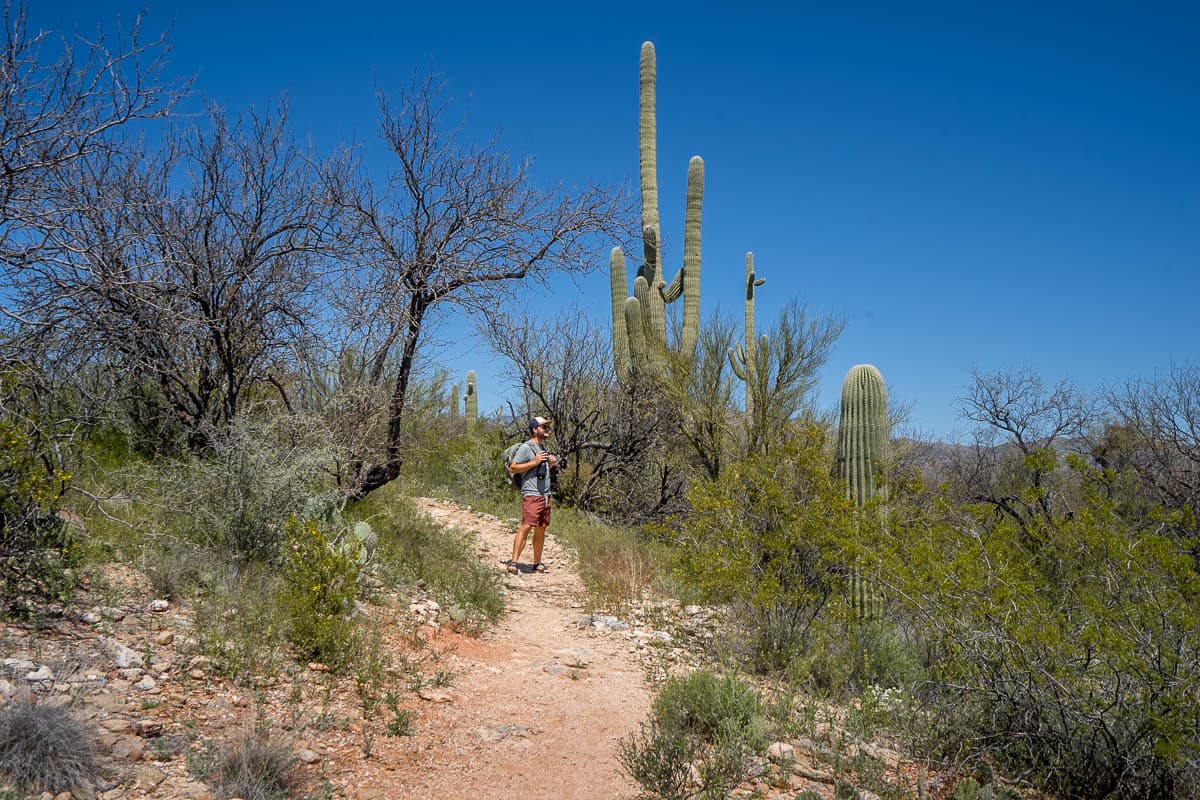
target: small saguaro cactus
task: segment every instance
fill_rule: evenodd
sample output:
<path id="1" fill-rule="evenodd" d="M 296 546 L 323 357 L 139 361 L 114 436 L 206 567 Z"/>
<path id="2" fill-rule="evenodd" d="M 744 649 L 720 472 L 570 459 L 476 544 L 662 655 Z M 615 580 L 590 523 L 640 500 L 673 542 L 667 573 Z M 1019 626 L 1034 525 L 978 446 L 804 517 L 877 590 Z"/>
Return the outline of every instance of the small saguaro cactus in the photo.
<path id="1" fill-rule="evenodd" d="M 879 481 L 879 473 L 889 458 L 889 432 L 884 381 L 878 369 L 871 365 L 864 364 L 851 367 L 843 382 L 835 475 L 846 483 L 848 497 L 861 507 L 876 497 L 886 498 L 886 486 Z M 882 609 L 882 599 L 875 583 L 856 569 L 852 569 L 850 577 L 851 601 L 859 617 L 865 619 L 877 617 Z"/>
<path id="2" fill-rule="evenodd" d="M 473 428 L 477 422 L 478 410 L 478 402 L 475 372 L 472 370 L 467 373 L 465 398 L 465 413 L 466 423 L 469 428 Z"/>
<path id="3" fill-rule="evenodd" d="M 881 483 L 877 483 L 878 473 L 889 458 L 889 437 L 885 384 L 878 369 L 868 364 L 852 366 L 844 379 L 841 403 L 841 414 L 838 434 L 836 475 L 847 483 L 849 497 L 861 506 L 878 496 L 886 498 L 886 487 Z"/>
<path id="4" fill-rule="evenodd" d="M 450 402 L 450 418 L 453 420 L 457 420 L 459 415 L 458 409 L 459 401 L 459 388 L 458 384 L 452 384 Z"/>
<path id="5" fill-rule="evenodd" d="M 699 332 L 701 252 L 701 225 L 704 173 L 703 159 L 694 155 L 688 164 L 683 263 L 670 285 L 663 279 L 664 269 L 659 221 L 656 146 L 656 59 L 653 43 L 645 42 L 641 48 L 639 110 L 639 153 L 642 215 L 643 265 L 637 269 L 632 298 L 627 296 L 627 281 L 624 252 L 618 247 L 610 253 L 610 284 L 612 308 L 614 365 L 618 378 L 624 380 L 633 369 L 659 371 L 665 368 L 666 336 L 665 305 L 683 297 L 683 321 L 679 344 L 680 352 L 690 355 L 694 352 Z"/>
<path id="6" fill-rule="evenodd" d="M 732 347 L 729 351 L 729 362 L 736 376 L 746 384 L 745 393 L 745 412 L 748 417 L 753 417 L 754 409 L 754 395 L 757 377 L 757 366 L 760 360 L 760 354 L 764 356 L 769 343 L 764 335 L 756 348 L 753 344 L 755 340 L 755 289 L 765 283 L 765 278 L 756 278 L 752 251 L 746 253 L 746 278 L 744 340 L 737 345 L 736 354 Z"/>

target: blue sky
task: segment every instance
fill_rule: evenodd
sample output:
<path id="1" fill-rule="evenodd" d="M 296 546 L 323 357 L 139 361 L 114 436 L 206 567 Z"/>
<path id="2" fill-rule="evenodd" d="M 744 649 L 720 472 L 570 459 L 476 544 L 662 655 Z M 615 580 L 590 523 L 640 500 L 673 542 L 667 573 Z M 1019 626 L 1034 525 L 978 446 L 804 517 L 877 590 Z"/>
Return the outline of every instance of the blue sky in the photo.
<path id="1" fill-rule="evenodd" d="M 848 325 L 820 382 L 820 404 L 835 405 L 844 373 L 857 362 L 878 365 L 896 398 L 912 404 L 915 428 L 943 439 L 966 430 L 956 413 L 971 371 L 1025 366 L 1093 388 L 1200 359 L 1200 132 L 1200 11 L 1185 5 L 1079 3 L 788 5 L 668 4 L 330 3 L 162 2 L 150 9 L 148 30 L 171 29 L 173 72 L 195 75 L 198 91 L 235 111 L 288 95 L 296 130 L 324 148 L 351 136 L 375 146 L 374 86 L 394 92 L 431 66 L 446 77 L 450 94 L 471 112 L 468 131 L 482 139 L 498 128 L 509 151 L 535 157 L 537 180 L 637 182 L 637 54 L 644 39 L 657 45 L 660 207 L 671 272 L 680 260 L 686 161 L 695 153 L 706 159 L 702 293 L 705 312 L 717 306 L 740 320 L 744 253 L 751 249 L 767 284 L 759 293 L 760 328 L 787 298 L 799 294 L 814 309 L 847 315 Z M 90 31 L 130 21 L 139 3 L 100 0 L 32 3 L 34 25 Z M 481 409 L 496 408 L 504 389 L 493 359 L 470 349 L 465 320 L 445 322 L 443 357 L 457 372 L 478 371 Z M 529 301 L 550 311 L 575 303 L 601 323 L 608 317 L 607 247 L 600 247 L 595 276 Z"/>

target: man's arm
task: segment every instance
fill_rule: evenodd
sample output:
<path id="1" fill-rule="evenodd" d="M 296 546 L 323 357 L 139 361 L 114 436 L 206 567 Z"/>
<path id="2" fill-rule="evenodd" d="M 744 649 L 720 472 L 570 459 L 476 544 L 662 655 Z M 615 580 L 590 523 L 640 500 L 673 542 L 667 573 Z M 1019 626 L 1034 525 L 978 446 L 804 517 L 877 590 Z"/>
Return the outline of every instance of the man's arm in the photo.
<path id="1" fill-rule="evenodd" d="M 510 466 L 510 472 L 515 475 L 527 472 L 537 467 L 546 462 L 550 462 L 552 466 L 556 463 L 556 459 L 547 451 L 544 449 L 534 455 L 531 448 L 525 445 L 514 454 L 514 459 Z M 522 461 L 517 460 L 528 452 L 531 456 L 530 460 Z"/>

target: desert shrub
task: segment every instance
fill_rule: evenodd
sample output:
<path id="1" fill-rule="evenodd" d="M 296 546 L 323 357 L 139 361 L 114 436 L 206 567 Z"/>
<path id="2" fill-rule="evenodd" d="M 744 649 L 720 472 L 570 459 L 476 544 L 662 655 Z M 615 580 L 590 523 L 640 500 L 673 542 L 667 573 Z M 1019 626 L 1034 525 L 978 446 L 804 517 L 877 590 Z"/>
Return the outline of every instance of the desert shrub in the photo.
<path id="1" fill-rule="evenodd" d="M 345 666 L 353 656 L 355 639 L 350 615 L 358 592 L 359 563 L 356 552 L 335 546 L 330 536 L 320 523 L 312 519 L 302 522 L 293 517 L 285 524 L 284 545 L 278 601 L 283 618 L 286 638 L 302 657 L 324 662 L 335 668 Z"/>
<path id="2" fill-rule="evenodd" d="M 692 765 L 699 755 L 700 745 L 694 739 L 666 729 L 652 718 L 641 725 L 638 731 L 621 741 L 618 754 L 619 760 L 626 773 L 640 785 L 648 797 L 663 800 L 685 800 L 693 795 L 695 780 Z"/>
<path id="3" fill-rule="evenodd" d="M 852 559 L 848 552 L 862 521 L 856 509 L 830 475 L 823 428 L 808 423 L 794 429 L 792 437 L 770 456 L 755 455 L 729 465 L 719 480 L 701 482 L 688 494 L 694 512 L 673 519 L 664 534 L 676 547 L 675 575 L 682 589 L 704 602 L 727 604 L 731 608 L 749 665 L 762 672 L 784 668 L 804 645 L 812 625 L 831 600 L 843 592 L 844 565 Z"/>
<path id="4" fill-rule="evenodd" d="M 290 515 L 301 513 L 307 498 L 330 490 L 336 456 L 324 442 L 320 425 L 312 418 L 301 415 L 246 415 L 213 439 L 209 448 L 198 456 L 171 463 L 156 463 L 132 467 L 124 477 L 124 491 L 144 503 L 147 513 L 146 526 L 151 529 L 154 541 L 176 539 L 241 562 L 272 562 L 278 559 L 285 524 Z"/>
<path id="5" fill-rule="evenodd" d="M 1200 580 L 1193 550 L 1168 531 L 1196 524 L 1173 516 L 1191 514 L 1125 502 L 1120 476 L 1093 468 L 1074 456 L 1069 462 L 1081 489 L 1071 511 L 1025 521 L 976 507 L 896 511 L 870 548 L 893 591 L 890 595 L 912 615 L 936 653 L 922 694 L 929 736 L 923 743 L 932 754 L 989 761 L 1008 774 L 1024 774 L 1060 796 L 1191 797 L 1200 791 Z"/>
<path id="6" fill-rule="evenodd" d="M 141 567 L 150 582 L 153 595 L 158 598 L 175 599 L 183 597 L 204 583 L 217 567 L 210 553 L 184 542 L 166 541 L 155 549 L 146 548 L 143 553 Z"/>
<path id="7" fill-rule="evenodd" d="M 691 797 L 722 798 L 747 776 L 749 758 L 766 746 L 765 714 L 755 689 L 735 675 L 719 676 L 707 670 L 698 670 L 686 676 L 667 679 L 653 703 L 651 718 L 634 734 L 621 742 L 619 758 L 624 768 L 651 797 L 673 800 Z"/>
<path id="8" fill-rule="evenodd" d="M 236 680 L 243 681 L 273 674 L 282 662 L 285 648 L 285 637 L 278 600 L 279 578 L 270 568 L 257 565 L 226 564 L 215 568 L 196 597 L 195 626 L 197 645 L 201 653 L 211 658 L 216 670 Z"/>
<path id="9" fill-rule="evenodd" d="M 817 622 L 808 647 L 790 665 L 789 676 L 795 681 L 821 693 L 844 697 L 870 687 L 910 687 L 922 679 L 924 667 L 922 655 L 916 643 L 909 640 L 895 624 L 888 620 L 862 620 L 841 618 L 832 615 Z"/>
<path id="10" fill-rule="evenodd" d="M 221 799 L 238 798 L 245 800 L 283 800 L 293 795 L 301 782 L 295 768 L 298 761 L 297 754 L 291 744 L 262 730 L 255 730 L 227 742 L 217 750 L 209 762 L 203 765 L 203 777 L 213 784 L 216 797 Z"/>
<path id="11" fill-rule="evenodd" d="M 27 792 L 77 792 L 81 797 L 90 792 L 99 771 L 95 734 L 66 709 L 27 701 L 16 701 L 0 710 L 0 775 Z"/>
<path id="12" fill-rule="evenodd" d="M 51 446 L 6 413 L 0 405 L 0 597 L 10 610 L 34 597 L 63 599 L 75 584 L 74 569 L 79 566 L 82 553 L 77 531 L 63 522 L 58 513 L 61 495 L 71 477 L 56 466 L 54 460 L 45 450 Z"/>
<path id="13" fill-rule="evenodd" d="M 685 676 L 670 679 L 664 683 L 653 704 L 654 717 L 665 727 L 708 742 L 714 742 L 724 730 L 739 730 L 754 746 L 765 745 L 764 714 L 758 695 L 754 688 L 736 675 L 720 676 L 706 669 L 699 669 Z"/>

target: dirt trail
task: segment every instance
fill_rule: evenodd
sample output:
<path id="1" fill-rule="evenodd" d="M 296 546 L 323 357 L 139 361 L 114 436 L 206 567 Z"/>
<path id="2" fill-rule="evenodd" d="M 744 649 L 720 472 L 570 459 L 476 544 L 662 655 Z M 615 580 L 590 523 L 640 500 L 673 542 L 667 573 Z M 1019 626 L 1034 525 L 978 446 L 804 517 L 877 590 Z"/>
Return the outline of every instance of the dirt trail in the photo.
<path id="1" fill-rule="evenodd" d="M 390 797 L 467 798 L 486 800 L 493 798 L 615 799 L 635 797 L 637 787 L 621 772 L 617 759 L 618 740 L 634 730 L 647 713 L 651 697 L 629 638 L 578 627 L 582 586 L 559 544 L 549 535 L 543 559 L 551 569 L 546 575 L 523 570 L 519 576 L 505 575 L 507 614 L 496 627 L 477 638 L 455 641 L 456 678 L 449 703 L 427 705 L 421 716 L 422 737 L 393 772 L 387 788 Z M 442 524 L 472 530 L 478 538 L 481 555 L 500 571 L 511 550 L 512 528 L 491 516 L 474 513 L 444 501 L 421 497 L 418 507 Z M 525 570 L 531 570 L 531 543 L 523 555 Z"/>

